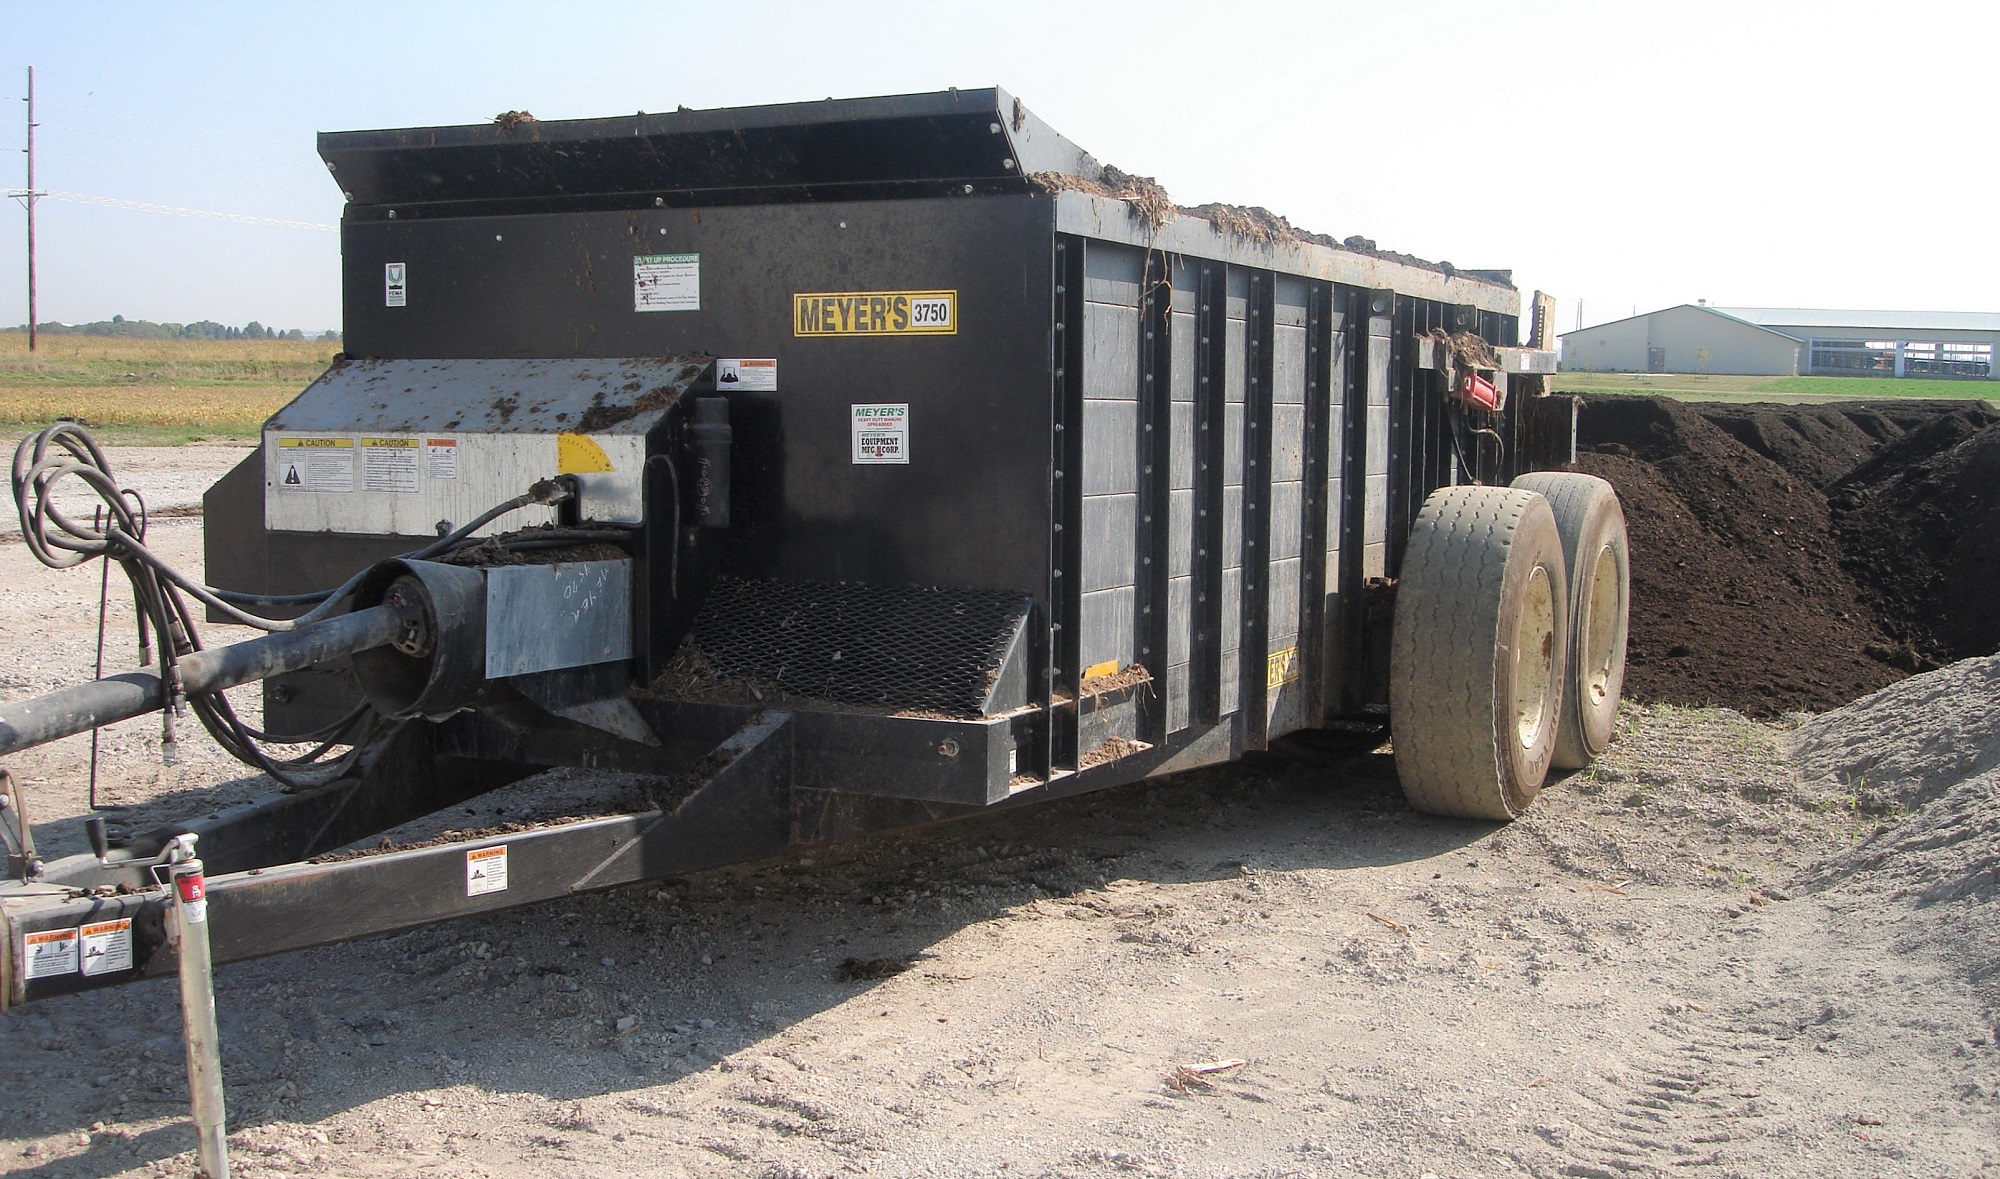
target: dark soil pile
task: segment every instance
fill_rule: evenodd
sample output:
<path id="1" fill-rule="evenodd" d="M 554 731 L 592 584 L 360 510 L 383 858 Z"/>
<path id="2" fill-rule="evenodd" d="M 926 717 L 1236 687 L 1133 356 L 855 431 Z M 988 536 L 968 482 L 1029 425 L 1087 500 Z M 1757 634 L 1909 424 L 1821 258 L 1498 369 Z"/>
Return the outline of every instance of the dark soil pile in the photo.
<path id="1" fill-rule="evenodd" d="M 1887 447 L 1832 489 L 1836 531 L 1850 568 L 1879 609 L 1885 628 L 1929 666 L 2000 651 L 2000 425 L 2000 414 L 1981 405 L 1942 416 Z"/>
<path id="2" fill-rule="evenodd" d="M 1626 691 L 1635 699 L 1687 704 L 1721 704 L 1761 717 L 1836 707 L 1925 667 L 1994 650 L 2000 630 L 1979 591 L 2000 571 L 2000 417 L 1982 402 L 1848 403 L 1824 406 L 1710 405 L 1623 396 L 1585 398 L 1580 424 L 1579 468 L 1610 480 L 1619 490 L 1631 532 L 1633 597 Z"/>

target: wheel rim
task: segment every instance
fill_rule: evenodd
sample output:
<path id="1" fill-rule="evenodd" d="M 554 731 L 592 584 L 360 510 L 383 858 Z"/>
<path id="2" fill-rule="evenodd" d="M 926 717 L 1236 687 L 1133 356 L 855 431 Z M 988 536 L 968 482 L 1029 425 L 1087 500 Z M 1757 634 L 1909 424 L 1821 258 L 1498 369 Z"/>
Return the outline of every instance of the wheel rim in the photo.
<path id="1" fill-rule="evenodd" d="M 1606 545 L 1599 550 L 1593 567 L 1589 603 L 1590 610 L 1583 653 L 1585 700 L 1592 706 L 1600 706 L 1610 697 L 1617 624 L 1621 613 L 1619 600 L 1620 588 L 1617 555 L 1612 546 Z"/>
<path id="2" fill-rule="evenodd" d="M 1554 591 L 1546 567 L 1538 564 L 1533 569 L 1523 596 L 1515 645 L 1514 707 L 1516 737 L 1522 749 L 1533 749 L 1540 739 L 1550 711 L 1548 704 L 1554 681 L 1556 647 Z"/>

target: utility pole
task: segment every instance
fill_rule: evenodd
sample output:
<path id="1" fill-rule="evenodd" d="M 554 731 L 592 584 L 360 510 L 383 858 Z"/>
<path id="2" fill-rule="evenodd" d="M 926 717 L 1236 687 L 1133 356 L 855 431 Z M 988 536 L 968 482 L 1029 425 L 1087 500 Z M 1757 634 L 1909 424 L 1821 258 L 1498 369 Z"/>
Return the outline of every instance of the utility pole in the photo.
<path id="1" fill-rule="evenodd" d="M 34 67 L 27 67 L 27 113 L 26 166 L 27 186 L 24 190 L 11 191 L 7 195 L 22 201 L 26 209 L 27 220 L 28 330 L 28 346 L 31 353 L 37 348 L 37 327 L 35 210 L 38 197 L 42 195 L 35 188 L 35 163 L 34 146 L 36 123 L 34 111 Z"/>
<path id="2" fill-rule="evenodd" d="M 28 330 L 28 346 L 31 354 L 37 349 L 37 321 L 35 215 L 37 198 L 40 194 L 35 190 L 35 164 L 34 143 L 36 123 L 34 113 L 34 69 L 30 65 L 27 69 L 26 104 L 27 108 L 26 171 L 27 186 L 24 196 L 27 224 Z"/>

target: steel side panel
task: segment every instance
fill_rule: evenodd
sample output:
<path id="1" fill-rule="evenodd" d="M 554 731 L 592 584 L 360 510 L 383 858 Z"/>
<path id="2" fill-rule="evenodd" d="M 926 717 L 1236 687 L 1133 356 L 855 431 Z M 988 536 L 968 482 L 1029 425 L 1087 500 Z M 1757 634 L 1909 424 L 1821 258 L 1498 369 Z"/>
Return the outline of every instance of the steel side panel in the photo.
<path id="1" fill-rule="evenodd" d="M 778 359 L 777 391 L 729 393 L 734 434 L 731 535 L 722 570 L 735 576 L 1021 590 L 1045 605 L 1049 560 L 1051 417 L 1044 409 L 1050 373 L 1053 202 L 1034 195 L 347 221 L 342 236 L 346 347 L 353 356 L 373 358 L 606 358 L 687 355 Z M 957 330 L 929 335 L 795 335 L 795 294 L 954 290 Z M 633 258 L 653 254 L 699 254 L 699 308 L 681 311 L 636 310 Z M 855 464 L 851 450 L 854 405 L 908 405 L 908 463 Z M 383 268 L 394 261 L 407 266 L 407 305 L 384 306 Z"/>

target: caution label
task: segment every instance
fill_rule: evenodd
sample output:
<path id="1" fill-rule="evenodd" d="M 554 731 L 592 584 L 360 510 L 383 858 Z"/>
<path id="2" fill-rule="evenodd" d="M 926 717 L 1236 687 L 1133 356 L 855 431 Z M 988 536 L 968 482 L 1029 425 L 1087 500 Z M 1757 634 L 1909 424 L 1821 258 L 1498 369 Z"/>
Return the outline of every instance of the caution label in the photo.
<path id="1" fill-rule="evenodd" d="M 1267 662 L 1267 690 L 1274 689 L 1282 685 L 1296 681 L 1300 676 L 1300 663 L 1298 647 L 1292 647 L 1269 654 Z"/>
<path id="2" fill-rule="evenodd" d="M 794 296 L 794 336 L 859 335 L 939 335 L 956 333 L 956 290 L 935 290 L 927 291 L 826 293 L 799 293 Z"/>
<path id="3" fill-rule="evenodd" d="M 23 939 L 23 979 L 45 978 L 71 974 L 78 972 L 78 956 L 77 949 L 79 934 L 75 928 L 26 933 Z"/>
<path id="4" fill-rule="evenodd" d="M 851 407 L 852 463 L 857 464 L 905 464 L 909 463 L 908 403 L 898 404 L 856 404 Z"/>
<path id="5" fill-rule="evenodd" d="M 466 896 L 471 897 L 506 891 L 508 887 L 508 849 L 504 846 L 471 850 L 466 853 Z"/>
<path id="6" fill-rule="evenodd" d="M 456 468 L 458 451 L 458 440 L 454 438 L 426 438 L 424 446 L 426 467 L 429 478 L 435 480 L 457 480 Z"/>
<path id="7" fill-rule="evenodd" d="M 777 387 L 777 360 L 773 358 L 752 358 L 726 359 L 716 360 L 716 384 L 719 391 L 775 391 Z"/>
<path id="8" fill-rule="evenodd" d="M 364 437 L 360 439 L 363 489 L 369 491 L 413 494 L 419 492 L 419 458 L 421 443 L 418 438 Z"/>
<path id="9" fill-rule="evenodd" d="M 91 976 L 120 972 L 133 969 L 134 961 L 131 919 L 117 919 L 109 921 L 86 924 L 79 927 L 81 974 Z"/>
<path id="10" fill-rule="evenodd" d="M 354 441 L 349 438 L 282 437 L 278 439 L 279 456 L 277 486 L 282 491 L 328 493 L 346 493 L 354 491 Z"/>

